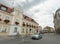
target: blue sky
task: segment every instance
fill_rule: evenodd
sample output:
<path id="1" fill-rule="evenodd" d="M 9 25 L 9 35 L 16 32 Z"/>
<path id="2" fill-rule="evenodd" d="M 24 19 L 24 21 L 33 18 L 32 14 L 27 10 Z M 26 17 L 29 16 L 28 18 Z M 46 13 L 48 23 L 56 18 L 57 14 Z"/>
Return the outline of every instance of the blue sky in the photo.
<path id="1" fill-rule="evenodd" d="M 0 3 L 2 3 L 8 6 L 13 7 L 13 4 L 15 6 L 19 5 L 22 6 L 23 9 L 24 10 L 24 12 L 26 15 L 29 16 L 36 20 L 36 22 L 38 22 L 40 26 L 41 25 L 42 27 L 45 27 L 45 26 L 51 26 L 51 27 L 54 27 L 54 24 L 53 24 L 53 14 L 58 8 L 60 8 L 59 4 L 60 4 L 60 0 L 0 0 Z M 15 2 L 13 3 L 13 2 Z M 14 4 L 15 3 L 15 4 Z"/>

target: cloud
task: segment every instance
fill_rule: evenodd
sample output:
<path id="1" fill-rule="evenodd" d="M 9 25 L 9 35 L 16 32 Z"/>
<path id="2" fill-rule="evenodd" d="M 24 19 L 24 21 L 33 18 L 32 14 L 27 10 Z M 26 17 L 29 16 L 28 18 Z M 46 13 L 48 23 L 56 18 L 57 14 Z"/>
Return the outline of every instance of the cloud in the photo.
<path id="1" fill-rule="evenodd" d="M 59 7 L 60 9 L 59 3 L 60 5 L 60 0 L 46 0 L 46 1 L 38 4 L 29 9 L 30 12 L 33 13 L 35 18 L 34 19 L 43 27 L 48 25 L 54 27 L 53 18 L 53 13 L 55 13 L 55 12 Z"/>
<path id="2" fill-rule="evenodd" d="M 26 3 L 22 6 L 26 9 L 28 9 L 38 4 L 43 2 L 45 0 L 30 0 L 32 1 L 26 0 Z"/>
<path id="3" fill-rule="evenodd" d="M 54 27 L 52 26 L 54 26 L 53 21 L 53 19 L 52 14 L 50 15 L 35 15 L 35 18 L 34 18 L 39 24 L 40 25 L 43 27 L 48 26 Z"/>
<path id="4" fill-rule="evenodd" d="M 19 0 L 17 1 L 17 0 L 11 0 L 11 2 L 9 1 L 9 2 L 7 2 L 6 0 L 0 0 L 0 2 L 1 2 L 5 4 L 6 3 L 6 5 L 11 6 L 13 5 L 13 2 L 15 2 L 15 6 L 17 6 L 17 5 L 21 5 L 23 8 L 26 15 L 29 16 L 33 18 L 39 23 L 39 25 L 41 25 L 43 27 L 47 26 L 48 25 L 54 27 L 54 24 L 53 24 L 53 13 L 55 13 L 55 12 L 58 8 L 60 8 L 59 4 L 60 4 L 60 0 Z M 5 3 L 4 1 L 6 1 Z M 7 4 L 8 3 L 8 4 Z"/>

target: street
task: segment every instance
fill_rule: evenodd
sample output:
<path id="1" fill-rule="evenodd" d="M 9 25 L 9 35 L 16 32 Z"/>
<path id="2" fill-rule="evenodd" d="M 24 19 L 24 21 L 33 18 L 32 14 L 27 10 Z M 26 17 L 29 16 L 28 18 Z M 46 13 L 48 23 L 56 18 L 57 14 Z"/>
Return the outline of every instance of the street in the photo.
<path id="1" fill-rule="evenodd" d="M 60 35 L 57 35 L 53 33 L 49 33 L 41 35 L 43 36 L 43 38 L 39 40 L 33 40 L 28 38 L 27 40 L 26 38 L 24 42 L 22 39 L 6 39 L 2 40 L 1 38 L 0 43 L 1 44 L 60 44 Z"/>

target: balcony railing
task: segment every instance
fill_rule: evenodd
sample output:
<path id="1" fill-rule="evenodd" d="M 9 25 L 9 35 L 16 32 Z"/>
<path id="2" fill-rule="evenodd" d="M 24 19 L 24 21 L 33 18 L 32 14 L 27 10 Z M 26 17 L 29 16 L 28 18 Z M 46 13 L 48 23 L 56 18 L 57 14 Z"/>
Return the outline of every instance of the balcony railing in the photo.
<path id="1" fill-rule="evenodd" d="M 4 20 L 4 21 L 6 24 L 10 22 L 9 20 Z"/>
<path id="2" fill-rule="evenodd" d="M 24 22 L 23 25 L 24 26 L 25 26 Z"/>
<path id="3" fill-rule="evenodd" d="M 1 21 L 2 21 L 1 17 L 0 20 Z"/>
<path id="4" fill-rule="evenodd" d="M 16 25 L 19 25 L 19 22 L 15 22 Z"/>

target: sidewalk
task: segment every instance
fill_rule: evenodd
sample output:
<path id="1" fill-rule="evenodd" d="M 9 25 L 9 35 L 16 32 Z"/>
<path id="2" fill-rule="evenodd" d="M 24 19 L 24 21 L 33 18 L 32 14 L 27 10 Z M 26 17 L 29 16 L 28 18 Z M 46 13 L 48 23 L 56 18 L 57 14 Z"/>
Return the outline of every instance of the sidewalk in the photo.
<path id="1" fill-rule="evenodd" d="M 9 40 L 16 39 L 16 37 L 14 36 L 0 36 L 0 40 Z"/>
<path id="2" fill-rule="evenodd" d="M 0 40 L 7 40 L 16 39 L 16 37 L 14 36 L 0 36 Z M 21 36 L 17 39 L 30 39 L 30 36 Z"/>

